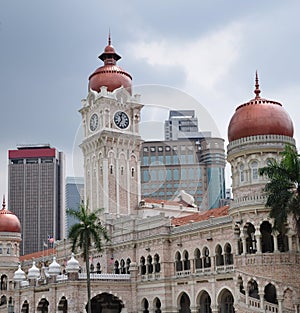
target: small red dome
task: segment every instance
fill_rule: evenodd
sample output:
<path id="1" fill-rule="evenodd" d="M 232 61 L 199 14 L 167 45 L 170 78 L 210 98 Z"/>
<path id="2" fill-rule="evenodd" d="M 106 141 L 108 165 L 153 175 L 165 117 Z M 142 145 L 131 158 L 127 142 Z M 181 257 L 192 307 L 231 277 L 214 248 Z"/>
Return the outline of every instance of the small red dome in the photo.
<path id="1" fill-rule="evenodd" d="M 98 68 L 94 73 L 90 75 L 89 80 L 89 89 L 99 92 L 102 86 L 106 86 L 107 90 L 111 92 L 118 88 L 122 86 L 127 89 L 127 91 L 131 94 L 132 79 L 131 75 L 121 68 L 116 65 L 117 61 L 121 58 L 115 51 L 114 47 L 111 45 L 111 41 L 109 36 L 108 44 L 105 48 L 103 53 L 98 57 L 104 62 L 104 66 Z"/>
<path id="2" fill-rule="evenodd" d="M 21 233 L 21 227 L 20 222 L 17 216 L 13 213 L 5 208 L 5 203 L 3 200 L 2 209 L 1 211 L 0 209 L 0 232 L 14 232 Z"/>
<path id="3" fill-rule="evenodd" d="M 279 102 L 264 99 L 259 96 L 260 93 L 257 74 L 256 77 L 256 90 L 255 88 L 256 97 L 248 102 L 239 106 L 231 119 L 228 129 L 228 138 L 229 142 L 245 137 L 259 135 L 282 135 L 292 137 L 294 132 L 291 118 Z"/>

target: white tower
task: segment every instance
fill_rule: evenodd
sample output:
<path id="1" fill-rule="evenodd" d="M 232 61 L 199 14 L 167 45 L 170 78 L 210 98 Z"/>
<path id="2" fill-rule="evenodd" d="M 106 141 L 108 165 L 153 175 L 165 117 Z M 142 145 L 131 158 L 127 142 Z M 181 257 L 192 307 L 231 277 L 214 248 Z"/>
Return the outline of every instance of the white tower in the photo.
<path id="1" fill-rule="evenodd" d="M 99 57 L 105 64 L 96 70 L 89 78 L 89 90 L 87 98 L 82 101 L 83 105 L 81 110 L 84 133 L 83 141 L 80 146 L 83 152 L 84 160 L 85 186 L 85 198 L 91 209 L 104 208 L 105 212 L 117 217 L 121 215 L 133 214 L 140 200 L 140 146 L 142 141 L 139 132 L 140 112 L 143 106 L 140 102 L 140 95 L 132 96 L 131 87 L 131 76 L 115 63 L 121 58 L 115 51 L 109 38 L 108 45 Z"/>

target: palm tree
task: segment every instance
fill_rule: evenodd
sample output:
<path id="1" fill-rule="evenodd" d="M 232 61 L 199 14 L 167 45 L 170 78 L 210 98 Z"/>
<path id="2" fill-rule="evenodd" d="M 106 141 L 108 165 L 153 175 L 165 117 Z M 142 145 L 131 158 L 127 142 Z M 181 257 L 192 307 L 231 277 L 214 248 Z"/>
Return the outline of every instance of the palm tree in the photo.
<path id="1" fill-rule="evenodd" d="M 70 229 L 69 234 L 69 238 L 72 244 L 72 251 L 75 252 L 78 247 L 83 251 L 82 254 L 86 265 L 87 281 L 88 305 L 88 313 L 91 313 L 91 297 L 90 274 L 89 260 L 90 250 L 92 246 L 99 252 L 103 251 L 102 250 L 102 238 L 107 242 L 109 239 L 108 234 L 106 228 L 102 224 L 100 218 L 99 218 L 103 210 L 101 209 L 95 210 L 97 211 L 89 212 L 88 205 L 81 204 L 78 211 L 70 209 L 66 210 L 68 214 L 75 217 L 79 222 L 73 225 Z"/>
<path id="2" fill-rule="evenodd" d="M 298 237 L 300 238 L 300 157 L 295 147 L 286 144 L 284 151 L 281 152 L 282 157 L 279 162 L 275 160 L 270 161 L 268 165 L 259 170 L 260 175 L 265 175 L 270 179 L 264 188 L 267 194 L 267 198 L 266 207 L 270 207 L 270 217 L 274 219 L 274 229 L 284 233 L 286 231 L 285 226 L 289 215 L 292 215 L 294 220 Z"/>

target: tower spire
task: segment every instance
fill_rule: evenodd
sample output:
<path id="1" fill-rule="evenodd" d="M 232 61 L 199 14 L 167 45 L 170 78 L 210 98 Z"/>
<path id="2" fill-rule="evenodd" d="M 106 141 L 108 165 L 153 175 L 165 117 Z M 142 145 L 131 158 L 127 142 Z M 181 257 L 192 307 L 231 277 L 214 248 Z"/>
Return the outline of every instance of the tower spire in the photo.
<path id="1" fill-rule="evenodd" d="M 111 43 L 111 36 L 110 29 L 109 27 L 108 41 L 108 44 L 110 47 Z"/>
<path id="2" fill-rule="evenodd" d="M 256 94 L 255 100 L 256 99 L 260 98 L 260 92 L 261 92 L 259 88 L 259 84 L 258 73 L 256 69 L 255 87 L 254 93 Z"/>
<path id="3" fill-rule="evenodd" d="M 5 199 L 5 195 L 3 195 L 3 201 L 2 206 L 2 210 L 5 210 L 6 208 Z"/>

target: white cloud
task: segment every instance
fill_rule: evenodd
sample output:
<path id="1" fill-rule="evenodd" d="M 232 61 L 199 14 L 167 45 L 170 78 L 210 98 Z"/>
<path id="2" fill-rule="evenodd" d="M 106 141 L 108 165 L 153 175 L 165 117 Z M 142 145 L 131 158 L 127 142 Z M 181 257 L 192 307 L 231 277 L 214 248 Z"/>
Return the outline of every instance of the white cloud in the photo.
<path id="1" fill-rule="evenodd" d="M 168 39 L 156 39 L 148 41 L 146 39 L 129 44 L 128 50 L 134 52 L 134 57 L 142 59 L 152 66 L 177 66 L 183 68 L 186 74 L 186 85 L 191 85 L 198 86 L 207 90 L 213 90 L 217 83 L 229 73 L 231 66 L 239 59 L 239 48 L 242 35 L 243 24 L 235 22 L 211 33 L 206 34 L 206 36 L 187 42 L 183 40 L 179 42 L 168 41 Z"/>

